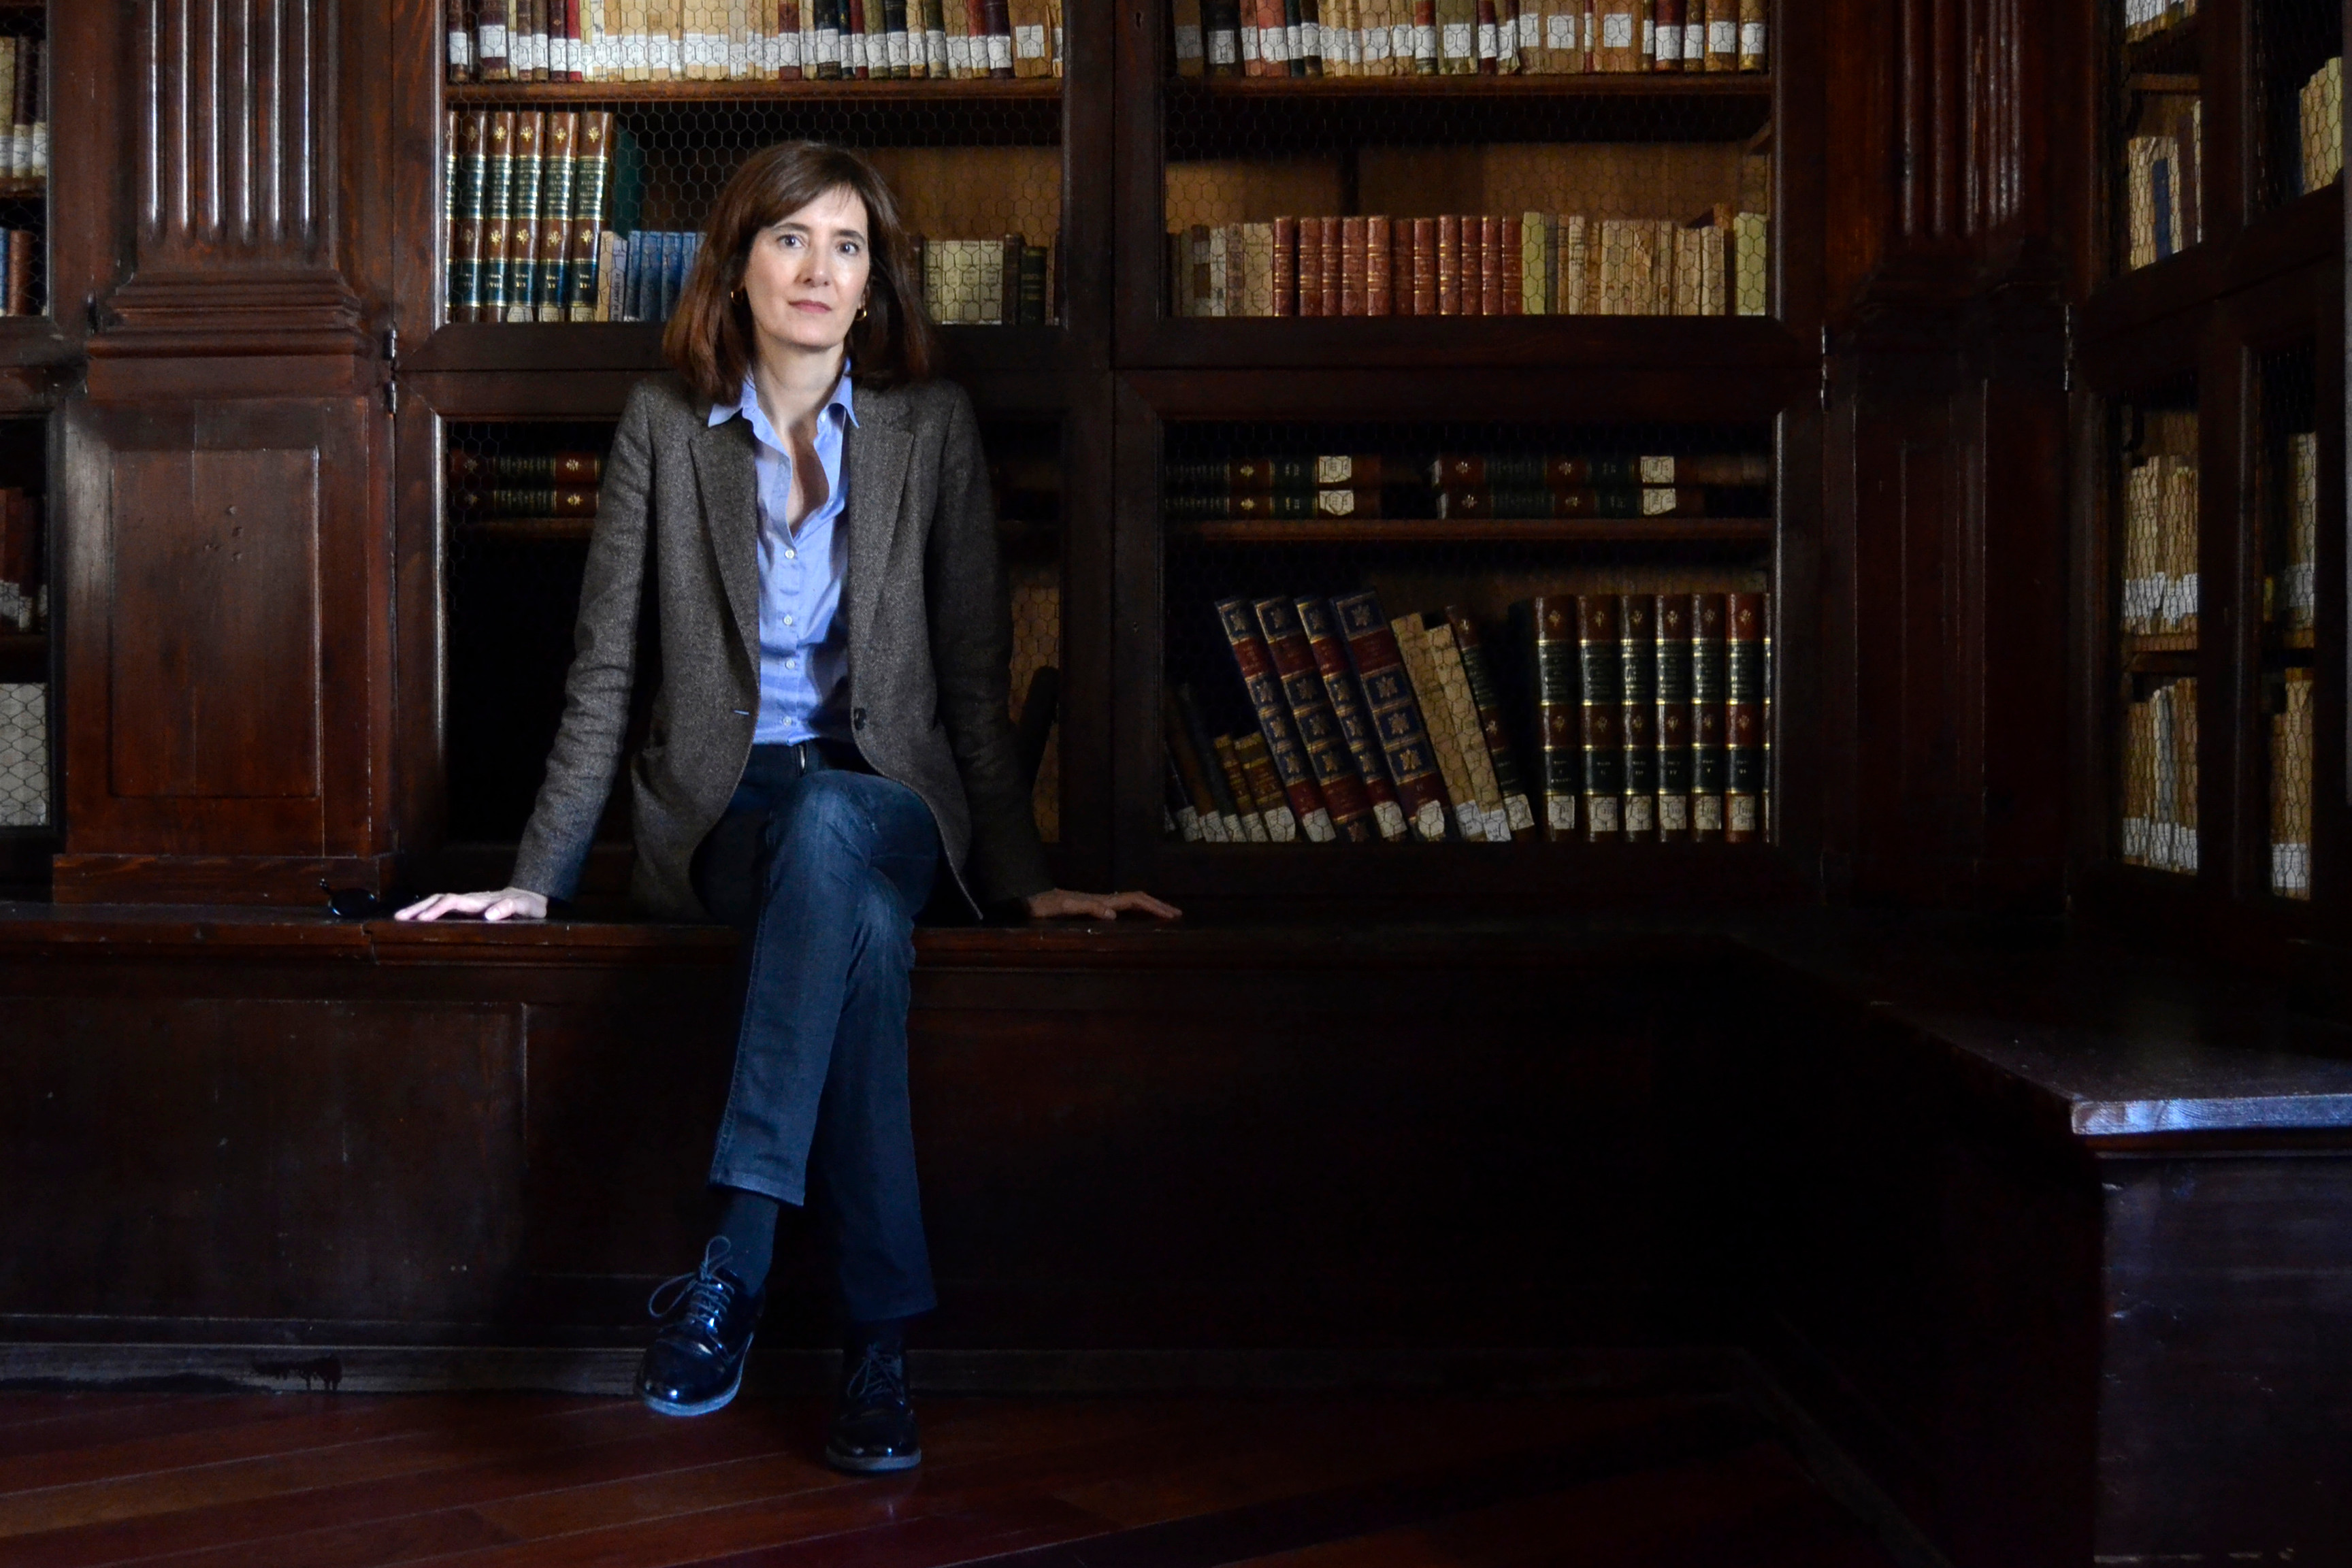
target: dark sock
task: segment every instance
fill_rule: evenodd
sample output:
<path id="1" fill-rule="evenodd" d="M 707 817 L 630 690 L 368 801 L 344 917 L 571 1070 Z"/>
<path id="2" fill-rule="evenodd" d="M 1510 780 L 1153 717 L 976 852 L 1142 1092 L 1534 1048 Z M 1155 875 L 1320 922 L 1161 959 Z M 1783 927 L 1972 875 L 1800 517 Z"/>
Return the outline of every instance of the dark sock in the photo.
<path id="1" fill-rule="evenodd" d="M 762 1289 L 771 1269 L 781 1203 L 771 1196 L 745 1190 L 721 1187 L 722 1205 L 717 1232 L 730 1243 L 724 1266 L 738 1276 L 754 1294 Z"/>
<path id="2" fill-rule="evenodd" d="M 904 1353 L 907 1324 L 912 1320 L 902 1318 L 863 1322 L 850 1322 L 844 1325 L 845 1349 L 853 1357 L 870 1345 L 879 1346 L 891 1353 Z"/>

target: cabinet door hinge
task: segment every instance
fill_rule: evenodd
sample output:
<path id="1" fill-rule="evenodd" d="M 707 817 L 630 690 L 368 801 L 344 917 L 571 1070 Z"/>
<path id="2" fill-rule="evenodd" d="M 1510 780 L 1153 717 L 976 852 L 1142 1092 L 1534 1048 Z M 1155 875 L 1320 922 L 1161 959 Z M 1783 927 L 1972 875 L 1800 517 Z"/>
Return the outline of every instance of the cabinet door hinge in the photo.
<path id="1" fill-rule="evenodd" d="M 398 364 L 399 335 L 397 326 L 386 328 L 383 335 L 383 353 L 384 374 L 383 390 L 388 413 L 396 415 L 398 411 Z"/>
<path id="2" fill-rule="evenodd" d="M 1829 409 L 1831 402 L 1831 384 L 1830 331 L 1825 323 L 1821 329 L 1820 341 L 1820 353 L 1821 356 L 1819 394 L 1821 409 L 1825 412 Z"/>

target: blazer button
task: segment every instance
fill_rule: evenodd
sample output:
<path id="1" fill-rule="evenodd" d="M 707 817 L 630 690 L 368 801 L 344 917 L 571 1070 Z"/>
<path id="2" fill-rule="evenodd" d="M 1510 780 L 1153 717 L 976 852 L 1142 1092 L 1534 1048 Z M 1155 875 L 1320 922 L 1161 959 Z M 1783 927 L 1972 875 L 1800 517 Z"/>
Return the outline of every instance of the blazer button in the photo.
<path id="1" fill-rule="evenodd" d="M 860 707 L 853 710 L 853 728 L 861 730 L 865 727 L 866 715 L 864 708 Z"/>

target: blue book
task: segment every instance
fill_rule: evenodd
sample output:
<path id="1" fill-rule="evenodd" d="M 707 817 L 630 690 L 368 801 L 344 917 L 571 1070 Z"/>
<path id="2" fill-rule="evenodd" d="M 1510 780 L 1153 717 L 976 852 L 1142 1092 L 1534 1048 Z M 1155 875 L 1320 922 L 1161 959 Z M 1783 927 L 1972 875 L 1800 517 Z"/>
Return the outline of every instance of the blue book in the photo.
<path id="1" fill-rule="evenodd" d="M 2171 159 L 2158 157 L 2151 161 L 2150 171 L 2152 195 L 2155 254 L 2159 260 L 2175 254 L 2173 214 L 2173 168 Z"/>
<path id="2" fill-rule="evenodd" d="M 687 237 L 683 232 L 670 231 L 663 235 L 663 266 L 658 319 L 667 322 L 674 313 L 683 282 Z"/>
<path id="3" fill-rule="evenodd" d="M 630 279 L 628 261 L 630 237 L 625 234 L 616 234 L 607 261 L 611 277 L 606 280 L 611 300 L 610 321 L 624 321 L 633 319 L 627 289 Z"/>

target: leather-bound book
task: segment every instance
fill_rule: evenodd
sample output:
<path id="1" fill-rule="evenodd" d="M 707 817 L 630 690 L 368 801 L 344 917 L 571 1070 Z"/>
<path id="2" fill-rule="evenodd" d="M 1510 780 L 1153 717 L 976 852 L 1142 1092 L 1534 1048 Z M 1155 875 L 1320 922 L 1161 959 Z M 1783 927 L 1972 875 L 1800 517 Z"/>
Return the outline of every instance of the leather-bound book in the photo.
<path id="1" fill-rule="evenodd" d="M 12 228 L 5 233 L 5 314 L 9 316 L 29 316 L 35 314 L 32 263 L 37 237 L 36 231 Z"/>
<path id="2" fill-rule="evenodd" d="M 1692 596 L 1686 594 L 1659 594 L 1654 604 L 1657 773 L 1657 823 L 1662 840 L 1688 839 L 1691 830 L 1690 797 L 1692 778 Z"/>
<path id="3" fill-rule="evenodd" d="M 1704 0 L 1705 8 L 1704 69 L 1712 72 L 1728 72 L 1738 70 L 1738 0 Z"/>
<path id="4" fill-rule="evenodd" d="M 1300 289 L 1301 237 L 1302 225 L 1297 217 L 1276 217 L 1273 222 L 1273 262 L 1272 314 L 1281 317 L 1305 313 Z M 1313 219 L 1308 219 L 1306 226 L 1313 227 Z"/>
<path id="5" fill-rule="evenodd" d="M 1338 219 L 1340 244 L 1339 290 L 1340 308 L 1338 313 L 1343 316 L 1359 317 L 1368 314 L 1366 300 L 1368 226 L 1366 217 L 1359 216 Z"/>
<path id="6" fill-rule="evenodd" d="M 1011 79 L 1014 74 L 1009 7 L 1005 0 L 984 0 L 983 12 L 986 26 L 988 76 L 994 79 Z"/>
<path id="7" fill-rule="evenodd" d="M 1381 840 L 1395 841 L 1406 837 L 1407 825 L 1370 710 L 1349 662 L 1347 645 L 1337 616 L 1327 601 L 1311 596 L 1294 599 L 1297 620 L 1310 648 L 1336 722 L 1370 805 L 1374 827 Z"/>
<path id="8" fill-rule="evenodd" d="M 1634 0 L 1600 0 L 1598 16 L 1599 43 L 1594 51 L 1596 70 L 1615 73 L 1640 69 L 1642 26 Z M 1646 13 L 1646 3 L 1638 7 Z"/>
<path id="9" fill-rule="evenodd" d="M 1178 719 L 1201 767 L 1215 809 L 1230 842 L 1245 842 L 1249 837 L 1242 813 L 1242 805 L 1232 791 L 1218 759 L 1211 731 L 1203 719 L 1190 684 L 1179 683 L 1171 694 Z"/>
<path id="10" fill-rule="evenodd" d="M 1463 607 L 1447 604 L 1444 611 L 1461 663 L 1508 828 L 1515 833 L 1533 832 L 1537 824 L 1533 805 L 1506 721 L 1499 685 L 1480 629 Z"/>
<path id="11" fill-rule="evenodd" d="M 775 0 L 776 20 L 772 57 L 774 62 L 774 79 L 781 80 L 803 79 L 806 65 L 806 58 L 802 21 L 802 0 Z M 928 13 L 935 26 L 940 16 L 936 0 Z M 941 34 L 941 58 L 945 49 Z"/>
<path id="12" fill-rule="evenodd" d="M 1727 774 L 1727 731 L 1726 726 L 1727 600 L 1723 593 L 1698 593 L 1690 597 L 1691 643 L 1692 770 L 1690 812 L 1694 837 L 1702 841 L 1720 840 L 1725 829 L 1724 805 Z"/>
<path id="13" fill-rule="evenodd" d="M 1488 214 L 1479 216 L 1479 313 L 1489 316 L 1506 314 L 1505 290 L 1511 280 L 1506 266 L 1504 220 L 1500 215 Z"/>
<path id="14" fill-rule="evenodd" d="M 1390 628 L 1428 730 L 1431 744 L 1458 832 L 1466 841 L 1486 841 L 1487 816 L 1479 803 L 1464 750 L 1464 740 L 1476 743 L 1475 733 L 1465 735 L 1458 726 L 1430 648 L 1429 629 L 1420 613 L 1411 613 L 1391 619 Z"/>
<path id="15" fill-rule="evenodd" d="M 1475 74 L 1476 68 L 1476 48 L 1475 31 L 1477 0 L 1436 0 L 1435 14 L 1440 74 Z"/>
<path id="16" fill-rule="evenodd" d="M 1018 322 L 1023 266 L 1026 248 L 1024 237 L 1018 234 L 1007 234 L 1001 238 L 1002 249 L 998 258 L 999 284 L 997 323 L 1014 324 Z"/>
<path id="17" fill-rule="evenodd" d="M 545 171 L 542 147 L 546 115 L 539 111 L 519 112 L 514 125 L 512 214 L 508 226 L 506 304 L 504 321 L 525 321 L 535 320 L 536 305 L 538 227 Z"/>
<path id="18" fill-rule="evenodd" d="M 1584 816 L 1587 839 L 1614 838 L 1621 833 L 1625 773 L 1617 595 L 1591 593 L 1576 596 L 1580 737 L 1583 752 Z"/>
<path id="19" fill-rule="evenodd" d="M 1245 841 L 1256 843 L 1271 842 L 1269 832 L 1250 792 L 1249 784 L 1240 763 L 1233 737 L 1220 734 L 1213 737 L 1212 745 L 1226 785 L 1227 793 L 1235 802 L 1237 815 Z"/>
<path id="20" fill-rule="evenodd" d="M 1656 703 L 1655 599 L 1649 593 L 1622 595 L 1619 606 L 1620 689 L 1624 763 L 1624 806 L 1622 828 L 1628 838 L 1653 839 L 1657 832 L 1658 749 Z"/>
<path id="21" fill-rule="evenodd" d="M 1764 756 L 1762 737 L 1764 595 L 1757 593 L 1734 593 L 1727 595 L 1726 726 L 1727 759 L 1727 770 L 1726 840 L 1741 843 L 1754 839 L 1760 831 Z"/>
<path id="22" fill-rule="evenodd" d="M 1555 289 L 1555 309 L 1561 314 L 1589 314 L 1597 312 L 1591 238 L 1595 226 L 1583 215 L 1561 215 L 1558 257 L 1558 279 Z"/>
<path id="23" fill-rule="evenodd" d="M 1294 75 L 1320 76 L 1326 73 L 1327 66 L 1324 58 L 1324 33 L 1322 26 L 1322 0 L 1299 0 L 1301 25 L 1298 47 L 1293 51 Z"/>
<path id="24" fill-rule="evenodd" d="M 1438 74 L 1440 68 L 1436 0 L 1411 0 L 1412 49 L 1412 73 L 1418 75 Z"/>
<path id="25" fill-rule="evenodd" d="M 1297 314 L 1302 317 L 1319 317 L 1328 313 L 1322 288 L 1322 230 L 1320 223 L 1313 216 L 1296 221 Z"/>
<path id="26" fill-rule="evenodd" d="M 478 0 L 475 22 L 475 57 L 479 79 L 486 81 L 504 81 L 512 79 L 509 0 Z"/>
<path id="27" fill-rule="evenodd" d="M 551 39 L 557 35 L 550 26 L 554 8 L 562 5 L 564 0 L 527 0 L 530 20 L 530 45 L 531 55 L 531 81 L 544 82 L 553 79 L 553 51 Z"/>
<path id="28" fill-rule="evenodd" d="M 1738 0 L 1738 67 L 1740 71 L 1761 72 L 1769 68 L 1767 0 Z"/>
<path id="29" fill-rule="evenodd" d="M 512 210 L 515 162 L 513 153 L 518 115 L 513 110 L 492 112 L 488 120 L 486 139 L 482 264 L 479 269 L 477 321 L 496 321 L 504 320 L 507 282 L 506 253 Z"/>
<path id="30" fill-rule="evenodd" d="M 593 519 L 598 507 L 599 491 L 593 488 L 555 488 L 541 486 L 506 486 L 451 492 L 452 506 L 463 515 L 490 518 L 544 518 Z"/>
<path id="31" fill-rule="evenodd" d="M 1499 229 L 1499 253 L 1500 299 L 1491 314 L 1515 315 L 1526 313 L 1524 260 L 1525 235 L 1522 218 L 1515 214 L 1486 219 Z"/>
<path id="32" fill-rule="evenodd" d="M 1415 835 L 1423 841 L 1440 841 L 1448 836 L 1448 803 L 1436 750 L 1394 631 L 1383 616 L 1376 593 L 1367 591 L 1335 598 L 1331 603 L 1385 760 L 1400 807 Z"/>
<path id="33" fill-rule="evenodd" d="M 1304 837 L 1315 843 L 1330 842 L 1337 837 L 1332 819 L 1293 727 L 1288 704 L 1248 599 L 1234 597 L 1217 602 L 1216 610 L 1276 773 Z"/>
<path id="34" fill-rule="evenodd" d="M 1514 639 L 1527 665 L 1526 683 L 1534 709 L 1533 733 L 1538 752 L 1538 784 L 1542 828 L 1547 839 L 1564 840 L 1577 832 L 1579 798 L 1583 789 L 1578 665 L 1578 607 L 1573 596 L 1542 595 L 1511 605 Z"/>
<path id="35" fill-rule="evenodd" d="M 1341 221 L 1336 215 L 1313 219 L 1318 229 L 1318 261 L 1323 312 L 1327 317 L 1341 315 L 1344 302 L 1342 289 L 1343 253 Z"/>
<path id="36" fill-rule="evenodd" d="M 481 295 L 482 238 L 488 165 L 488 110 L 476 110 L 457 114 L 457 173 L 449 258 L 447 321 L 465 323 L 477 319 Z"/>
<path id="37" fill-rule="evenodd" d="M 1415 218 L 1411 221 L 1411 261 L 1410 273 L 1412 314 L 1419 316 L 1438 314 L 1437 260 L 1437 220 L 1431 218 Z"/>
<path id="38" fill-rule="evenodd" d="M 1444 215 L 1436 219 L 1435 289 L 1437 299 L 1436 313 L 1445 315 L 1463 314 L 1463 219 L 1457 215 Z"/>
<path id="39" fill-rule="evenodd" d="M 1683 68 L 1686 0 L 1654 0 L 1654 45 L 1651 67 L 1654 71 L 1678 72 Z"/>
<path id="40" fill-rule="evenodd" d="M 1488 842 L 1508 842 L 1513 831 L 1480 722 L 1480 717 L 1451 627 L 1441 613 L 1425 630 L 1429 656 L 1454 742 L 1459 749 L 1472 799 L 1475 800 Z"/>
<path id="41" fill-rule="evenodd" d="M 1181 78 L 1199 78 L 1204 74 L 1205 63 L 1203 20 L 1204 0 L 1173 0 L 1171 12 L 1171 53 L 1176 75 Z"/>
<path id="42" fill-rule="evenodd" d="M 1298 521 L 1312 518 L 1379 518 L 1386 510 L 1384 494 L 1377 489 L 1330 488 L 1307 491 L 1175 495 L 1163 498 L 1161 511 L 1164 521 L 1180 523 L 1221 521 Z"/>
<path id="43" fill-rule="evenodd" d="M 1051 316 L 1048 297 L 1050 250 L 1045 246 L 1024 246 L 1021 258 L 1019 321 L 1024 325 L 1045 325 Z"/>
<path id="44" fill-rule="evenodd" d="M 580 113 L 574 146 L 575 169 L 572 222 L 567 263 L 569 288 L 566 313 L 570 321 L 584 322 L 595 320 L 605 200 L 609 184 L 613 118 L 610 110 L 584 110 Z"/>
<path id="45" fill-rule="evenodd" d="M 1187 796 L 1192 804 L 1202 837 L 1212 843 L 1232 842 L 1234 837 L 1219 810 L 1206 766 L 1192 739 L 1172 693 L 1163 695 L 1163 741 Z"/>
<path id="46" fill-rule="evenodd" d="M 539 264 L 535 298 L 537 321 L 550 322 L 564 320 L 568 283 L 567 263 L 572 248 L 572 220 L 578 170 L 576 149 L 579 114 L 566 110 L 547 114 L 543 141 L 544 185 L 537 253 Z"/>
<path id="47" fill-rule="evenodd" d="M 1318 665 L 1293 602 L 1286 596 L 1255 600 L 1252 606 L 1302 749 L 1339 837 L 1352 842 L 1370 842 L 1379 837 L 1370 802 L 1333 710 Z"/>
<path id="48" fill-rule="evenodd" d="M 1234 751 L 1271 842 L 1294 843 L 1298 836 L 1297 822 L 1275 770 L 1262 733 L 1249 731 L 1234 738 Z"/>
<path id="49" fill-rule="evenodd" d="M 1365 314 L 1380 318 L 1392 313 L 1394 300 L 1392 289 L 1393 236 L 1391 220 L 1382 214 L 1365 217 L 1366 234 Z"/>
<path id="50" fill-rule="evenodd" d="M 1475 0 L 1474 54 L 1475 70 L 1479 74 L 1491 75 L 1499 74 L 1499 30 L 1500 16 L 1496 0 Z"/>
<path id="51" fill-rule="evenodd" d="M 446 79 L 451 83 L 462 83 L 473 79 L 476 39 L 468 0 L 446 0 Z"/>
<path id="52" fill-rule="evenodd" d="M 1205 76 L 1228 77 L 1241 75 L 1241 34 L 1243 0 L 1202 0 Z"/>

